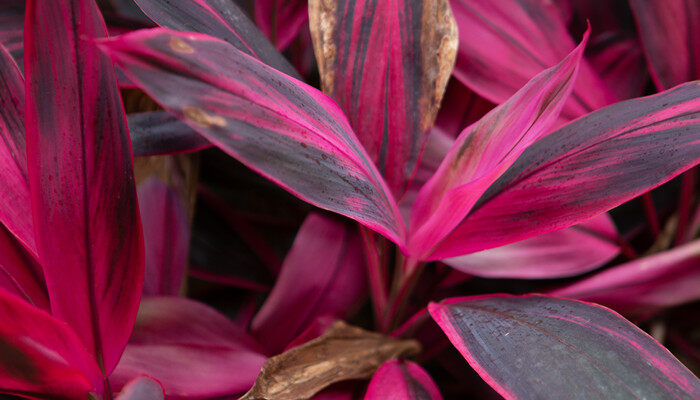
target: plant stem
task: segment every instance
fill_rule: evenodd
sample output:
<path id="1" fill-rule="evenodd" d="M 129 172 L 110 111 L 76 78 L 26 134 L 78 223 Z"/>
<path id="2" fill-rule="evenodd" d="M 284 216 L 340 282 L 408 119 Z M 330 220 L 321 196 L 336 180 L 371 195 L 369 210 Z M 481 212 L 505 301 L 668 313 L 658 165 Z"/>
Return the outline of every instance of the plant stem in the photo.
<path id="1" fill-rule="evenodd" d="M 687 229 L 689 225 L 688 223 L 690 218 L 691 206 L 693 202 L 694 192 L 697 180 L 697 168 L 693 168 L 683 173 L 681 180 L 681 186 L 678 210 L 678 215 L 679 219 L 675 239 L 675 245 L 678 246 L 684 243 Z"/>
<path id="2" fill-rule="evenodd" d="M 379 329 L 383 331 L 384 316 L 387 308 L 388 297 L 385 289 L 386 275 L 386 266 L 379 248 L 376 241 L 376 235 L 370 230 L 360 225 L 360 231 L 363 243 L 366 262 L 365 263 L 370 283 L 371 295 L 374 313 L 375 323 Z"/>
<path id="3" fill-rule="evenodd" d="M 658 236 L 660 232 L 660 228 L 658 216 L 654 205 L 652 196 L 650 191 L 642 195 L 644 210 L 649 227 L 654 238 Z"/>
<path id="4" fill-rule="evenodd" d="M 417 259 L 399 254 L 397 258 L 397 266 L 392 287 L 391 295 L 387 310 L 384 316 L 384 321 L 382 325 L 387 330 L 395 327 L 405 311 L 409 299 L 426 264 L 421 262 Z"/>

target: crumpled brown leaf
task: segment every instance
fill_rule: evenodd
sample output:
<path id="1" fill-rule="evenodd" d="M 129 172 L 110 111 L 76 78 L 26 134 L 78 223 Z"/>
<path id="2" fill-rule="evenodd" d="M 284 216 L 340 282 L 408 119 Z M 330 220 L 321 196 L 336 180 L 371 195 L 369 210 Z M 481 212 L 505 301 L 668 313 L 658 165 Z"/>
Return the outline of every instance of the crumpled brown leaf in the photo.
<path id="1" fill-rule="evenodd" d="M 321 336 L 300 346 L 296 347 L 270 359 L 266 362 L 253 387 L 239 400 L 294 400 L 307 399 L 331 384 L 345 380 L 369 378 L 384 362 L 404 356 L 416 355 L 420 350 L 420 345 L 417 341 L 396 339 L 377 333 L 371 332 L 337 321 Z"/>

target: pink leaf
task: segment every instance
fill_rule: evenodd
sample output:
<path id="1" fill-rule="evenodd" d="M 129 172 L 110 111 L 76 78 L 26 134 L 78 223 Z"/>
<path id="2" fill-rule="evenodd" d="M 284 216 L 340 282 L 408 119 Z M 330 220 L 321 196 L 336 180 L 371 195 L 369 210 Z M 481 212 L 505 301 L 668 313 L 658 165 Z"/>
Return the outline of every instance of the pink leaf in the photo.
<path id="1" fill-rule="evenodd" d="M 528 81 L 543 70 L 556 64 L 576 46 L 569 34 L 557 8 L 552 2 L 533 0 L 512 0 L 492 1 L 470 0 L 450 0 L 460 33 L 460 44 L 454 75 L 467 86 L 485 98 L 497 104 L 504 102 Z M 562 117 L 572 119 L 612 103 L 615 99 L 588 64 L 583 61 L 571 96 L 562 110 Z"/>
<path id="2" fill-rule="evenodd" d="M 599 43 L 594 43 L 590 46 L 592 53 L 589 57 L 592 66 L 618 99 L 628 99 L 642 95 L 649 81 L 649 77 L 643 53 L 637 40 L 618 35 L 612 37 L 603 37 Z"/>
<path id="3" fill-rule="evenodd" d="M 145 156 L 187 153 L 201 150 L 211 147 L 210 143 L 202 136 L 183 122 L 166 112 L 160 111 L 135 113 L 127 116 L 134 156 Z"/>
<path id="4" fill-rule="evenodd" d="M 101 54 L 91 38 L 106 36 L 106 29 L 94 0 L 79 0 L 27 1 L 25 40 L 27 154 L 37 245 L 48 288 L 53 315 L 68 322 L 107 375 L 114 368 L 129 337 L 140 299 L 143 276 L 143 242 L 133 175 L 129 138 L 113 68 L 108 58 Z"/>
<path id="5" fill-rule="evenodd" d="M 23 55 L 23 39 L 24 7 L 24 0 L 5 0 L 0 7 L 0 44 L 8 50 L 16 61 L 21 67 Z"/>
<path id="6" fill-rule="evenodd" d="M 610 268 L 565 287 L 552 291 L 552 295 L 574 298 L 598 303 L 608 306 L 625 315 L 645 316 L 659 310 L 700 299 L 700 238 L 683 246 L 635 260 Z"/>
<path id="7" fill-rule="evenodd" d="M 27 251 L 5 227 L 0 224 L 0 287 L 41 309 L 48 311 L 50 310 L 49 300 L 43 273 L 41 267 L 31 254 Z"/>
<path id="8" fill-rule="evenodd" d="M 27 178 L 27 165 L 25 135 L 24 110 L 25 95 L 24 82 L 20 70 L 4 47 L 0 45 L 0 177 L 0 222 L 36 257 L 36 252 L 29 186 Z"/>
<path id="9" fill-rule="evenodd" d="M 309 3 L 310 26 L 323 90 L 333 98 L 348 117 L 351 126 L 397 198 L 402 196 L 419 162 L 421 153 L 433 124 L 456 56 L 457 38 L 456 26 L 447 0 L 408 1 L 404 0 L 387 1 L 375 0 L 326 1 L 314 0 Z"/>
<path id="10" fill-rule="evenodd" d="M 208 0 L 185 0 L 173 1 L 151 0 L 135 0 L 138 6 L 155 22 L 160 26 L 180 31 L 197 32 L 213 36 L 226 41 L 242 52 L 258 59 L 264 63 L 295 78 L 299 78 L 298 73 L 284 57 L 262 33 L 248 17 L 246 13 L 239 8 L 234 1 Z"/>
<path id="11" fill-rule="evenodd" d="M 409 247 L 412 255 L 423 257 L 462 221 L 482 194 L 517 158 L 527 147 L 545 134 L 556 119 L 572 87 L 587 38 L 587 33 L 581 44 L 562 62 L 538 75 L 506 102 L 492 110 L 478 122 L 465 129 L 457 139 L 433 176 L 422 188 L 415 202 L 411 216 Z"/>
<path id="12" fill-rule="evenodd" d="M 384 364 L 376 371 L 371 380 L 369 386 L 365 395 L 364 400 L 441 400 L 443 399 L 436 385 L 427 372 L 418 365 L 409 361 L 393 360 Z"/>
<path id="13" fill-rule="evenodd" d="M 224 316 L 208 306 L 191 300 L 174 297 L 153 297 L 142 300 L 133 334 L 121 360 L 110 379 L 115 387 L 120 387 L 135 377 L 145 374 L 158 380 L 163 386 L 167 399 L 203 399 L 240 393 L 251 387 L 266 358 L 261 352 L 260 345 Z"/>
<path id="14" fill-rule="evenodd" d="M 543 279 L 580 275 L 599 267 L 615 258 L 619 252 L 619 248 L 615 243 L 617 232 L 612 220 L 606 213 L 587 221 L 562 230 L 550 232 L 521 241 L 499 247 L 445 260 L 443 262 L 465 273 L 484 277 L 495 278 Z"/>
<path id="15" fill-rule="evenodd" d="M 85 400 L 89 391 L 102 392 L 102 373 L 73 331 L 63 322 L 0 289 L 0 326 L 0 393 L 23 395 L 44 398 L 52 398 Z"/>
<path id="16" fill-rule="evenodd" d="M 178 295 L 183 282 L 187 261 L 190 236 L 190 225 L 184 204 L 176 191 L 154 176 L 139 185 L 138 190 L 139 207 L 141 214 L 144 235 L 145 255 L 145 276 L 143 288 L 143 295 Z"/>
<path id="17" fill-rule="evenodd" d="M 572 225 L 596 216 L 665 182 L 700 162 L 700 82 L 692 82 L 653 96 L 630 100 L 612 105 L 583 117 L 548 135 L 529 147 L 508 170 L 488 190 L 477 203 L 469 216 L 436 247 L 430 257 L 439 259 L 499 246 Z"/>
<path id="18" fill-rule="evenodd" d="M 147 376 L 143 376 L 136 378 L 126 384 L 119 395 L 116 400 L 163 400 L 164 396 L 163 389 L 159 382 Z"/>
<path id="19" fill-rule="evenodd" d="M 654 81 L 659 90 L 667 89 L 684 82 L 693 80 L 700 79 L 700 41 L 696 38 L 700 37 L 700 3 L 695 0 L 666 0 L 661 2 L 646 0 L 630 0 L 630 4 L 636 20 L 638 29 Z"/>
<path id="20" fill-rule="evenodd" d="M 401 245 L 405 228 L 395 202 L 378 171 L 358 141 L 342 113 L 330 99 L 315 89 L 291 78 L 242 53 L 227 43 L 204 35 L 178 33 L 162 29 L 156 29 L 126 35 L 104 42 L 103 47 L 137 84 L 170 112 L 183 120 L 213 143 L 248 166 L 309 203 L 353 218 Z"/>
<path id="21" fill-rule="evenodd" d="M 430 313 L 452 343 L 484 380 L 506 399 L 556 399 L 569 398 L 573 392 L 580 398 L 655 398 L 696 399 L 700 394 L 700 381 L 667 350 L 634 325 L 610 310 L 593 304 L 571 300 L 540 296 L 488 295 L 450 299 L 429 305 Z"/>
<path id="22" fill-rule="evenodd" d="M 255 21 L 260 29 L 275 45 L 280 50 L 287 48 L 297 35 L 308 20 L 308 4 L 307 0 L 259 0 L 255 2 Z"/>
<path id="23" fill-rule="evenodd" d="M 277 353 L 284 349 L 287 344 L 313 323 L 317 317 L 331 315 L 344 318 L 348 312 L 364 295 L 366 281 L 361 243 L 355 226 L 320 214 L 310 214 L 300 229 L 293 245 L 284 262 L 276 284 L 252 323 L 252 329 L 258 339 L 273 353 Z"/>

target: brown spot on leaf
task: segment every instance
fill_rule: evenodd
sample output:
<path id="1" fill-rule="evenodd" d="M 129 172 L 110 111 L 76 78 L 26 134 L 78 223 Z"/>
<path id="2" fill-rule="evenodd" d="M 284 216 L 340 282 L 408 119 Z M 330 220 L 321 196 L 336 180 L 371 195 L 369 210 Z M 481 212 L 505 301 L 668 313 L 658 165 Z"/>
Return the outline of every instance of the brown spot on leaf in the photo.
<path id="1" fill-rule="evenodd" d="M 216 115 L 212 115 L 197 107 L 188 106 L 183 108 L 183 113 L 186 119 L 197 124 L 202 127 L 207 128 L 214 126 L 222 127 L 227 125 L 226 121 L 223 117 Z"/>
<path id="2" fill-rule="evenodd" d="M 414 340 L 399 340 L 351 326 L 339 320 L 321 336 L 298 347 L 292 349 L 270 359 L 266 362 L 253 387 L 239 400 L 293 400 L 308 399 L 321 390 L 334 383 L 346 380 L 369 378 L 384 362 L 404 356 L 416 355 L 420 350 L 420 344 Z"/>
<path id="3" fill-rule="evenodd" d="M 169 44 L 170 48 L 174 51 L 180 53 L 186 54 L 190 54 L 194 53 L 194 49 L 188 44 L 183 40 L 177 37 L 171 37 Z"/>

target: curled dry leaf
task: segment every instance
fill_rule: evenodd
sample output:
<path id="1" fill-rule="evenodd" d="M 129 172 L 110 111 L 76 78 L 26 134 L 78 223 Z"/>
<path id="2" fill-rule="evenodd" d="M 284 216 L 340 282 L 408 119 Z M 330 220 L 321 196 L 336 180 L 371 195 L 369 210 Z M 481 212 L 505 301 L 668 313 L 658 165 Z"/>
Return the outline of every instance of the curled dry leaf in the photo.
<path id="1" fill-rule="evenodd" d="M 420 351 L 420 344 L 414 340 L 399 340 L 351 326 L 339 320 L 331 326 L 322 336 L 270 359 L 266 362 L 253 387 L 239 400 L 292 400 L 307 399 L 331 384 L 344 380 L 369 378 L 384 362 L 404 356 L 414 355 Z"/>

